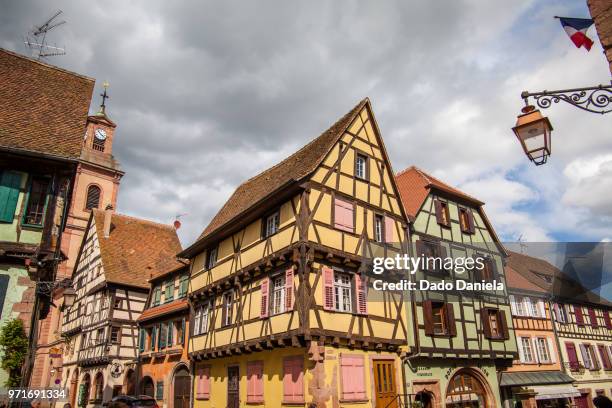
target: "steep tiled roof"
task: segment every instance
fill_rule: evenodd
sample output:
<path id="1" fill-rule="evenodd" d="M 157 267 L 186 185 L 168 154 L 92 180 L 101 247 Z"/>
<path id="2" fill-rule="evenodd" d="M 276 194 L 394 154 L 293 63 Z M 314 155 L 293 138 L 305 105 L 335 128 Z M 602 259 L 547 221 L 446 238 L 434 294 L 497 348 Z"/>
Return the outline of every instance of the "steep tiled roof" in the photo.
<path id="1" fill-rule="evenodd" d="M 484 204 L 481 201 L 453 187 L 430 175 L 415 166 L 412 166 L 396 174 L 395 179 L 406 211 L 409 216 L 415 217 L 432 188 L 439 190 L 468 201 L 479 207 Z"/>
<path id="2" fill-rule="evenodd" d="M 510 273 L 507 277 L 507 284 L 509 288 L 522 289 L 536 291 L 543 291 L 555 296 L 580 302 L 592 303 L 612 307 L 612 303 L 602 298 L 595 293 L 589 290 L 566 274 L 561 270 L 548 262 L 542 259 L 511 251 L 507 251 L 509 255 L 505 271 Z"/>
<path id="3" fill-rule="evenodd" d="M 76 159 L 80 156 L 82 144 L 91 97 L 94 86 L 94 80 L 20 55 L 0 48 L 0 77 L 2 81 L 0 88 L 0 148 L 18 149 L 65 158 Z"/>
<path id="4" fill-rule="evenodd" d="M 112 213 L 110 233 L 108 238 L 103 237 L 105 211 L 93 210 L 93 219 L 96 225 L 96 231 L 100 245 L 101 258 L 107 282 L 145 288 L 150 288 L 149 279 L 157 275 L 178 267 L 182 265 L 176 258 L 176 254 L 182 249 L 174 226 L 161 224 L 128 216 Z"/>
<path id="5" fill-rule="evenodd" d="M 143 311 L 143 312 L 137 320 L 140 322 L 146 321 L 157 317 L 166 315 L 180 311 L 188 309 L 188 302 L 186 298 L 181 298 L 183 299 L 178 299 L 171 302 L 160 305 Z"/>
<path id="6" fill-rule="evenodd" d="M 314 171 L 356 116 L 370 101 L 366 98 L 360 102 L 350 111 L 319 136 L 296 152 L 279 163 L 256 176 L 246 181 L 237 188 L 229 199 L 215 216 L 200 236 L 199 240 L 211 234 L 247 210 L 267 197 L 272 193 L 291 182 L 300 180 Z"/>

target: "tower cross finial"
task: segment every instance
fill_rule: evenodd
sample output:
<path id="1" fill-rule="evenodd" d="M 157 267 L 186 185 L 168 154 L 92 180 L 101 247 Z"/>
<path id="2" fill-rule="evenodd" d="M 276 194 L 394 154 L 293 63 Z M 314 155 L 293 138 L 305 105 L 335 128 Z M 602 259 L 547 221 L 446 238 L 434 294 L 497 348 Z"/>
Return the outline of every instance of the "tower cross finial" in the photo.
<path id="1" fill-rule="evenodd" d="M 106 107 L 105 103 L 106 99 L 110 98 L 107 94 L 107 89 L 109 86 L 108 80 L 103 83 L 104 92 L 99 96 L 102 96 L 102 102 L 100 106 L 100 113 L 106 114 L 105 113 L 105 107 Z"/>

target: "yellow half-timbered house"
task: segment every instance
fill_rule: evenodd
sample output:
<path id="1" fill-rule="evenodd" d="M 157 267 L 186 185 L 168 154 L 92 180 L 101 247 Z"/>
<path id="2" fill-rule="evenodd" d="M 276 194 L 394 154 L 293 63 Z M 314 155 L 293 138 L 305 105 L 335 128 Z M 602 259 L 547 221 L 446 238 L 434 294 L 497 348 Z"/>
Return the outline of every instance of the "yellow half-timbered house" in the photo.
<path id="1" fill-rule="evenodd" d="M 193 245 L 178 255 L 191 259 L 190 296 L 191 314 L 189 353 L 194 362 L 194 408 L 261 406 L 376 407 L 394 406 L 396 397 L 402 390 L 401 349 L 407 347 L 409 326 L 401 292 L 384 294 L 371 301 L 371 281 L 366 275 L 369 260 L 374 254 L 389 255 L 405 253 L 407 226 L 390 165 L 369 101 L 365 99 L 318 137 L 283 161 L 240 185 Z"/>

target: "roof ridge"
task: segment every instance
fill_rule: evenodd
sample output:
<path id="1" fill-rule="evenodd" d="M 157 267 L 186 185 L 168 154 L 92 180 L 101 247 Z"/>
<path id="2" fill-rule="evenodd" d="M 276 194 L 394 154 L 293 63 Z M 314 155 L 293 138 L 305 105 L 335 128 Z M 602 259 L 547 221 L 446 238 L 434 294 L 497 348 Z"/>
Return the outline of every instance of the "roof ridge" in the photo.
<path id="1" fill-rule="evenodd" d="M 16 57 L 27 60 L 34 63 L 56 70 L 95 82 L 95 78 L 90 77 L 82 74 L 77 73 L 73 71 L 53 65 L 47 63 L 18 53 L 14 51 L 9 50 L 2 47 L 0 47 L 0 52 L 5 52 Z"/>
<path id="2" fill-rule="evenodd" d="M 121 218 L 125 218 L 129 219 L 145 224 L 149 224 L 155 226 L 171 229 L 175 229 L 173 225 L 171 224 L 166 224 L 137 217 L 119 213 L 114 211 L 113 210 L 112 216 L 117 216 Z M 104 215 L 105 211 L 103 210 L 97 209 L 93 210 Z"/>

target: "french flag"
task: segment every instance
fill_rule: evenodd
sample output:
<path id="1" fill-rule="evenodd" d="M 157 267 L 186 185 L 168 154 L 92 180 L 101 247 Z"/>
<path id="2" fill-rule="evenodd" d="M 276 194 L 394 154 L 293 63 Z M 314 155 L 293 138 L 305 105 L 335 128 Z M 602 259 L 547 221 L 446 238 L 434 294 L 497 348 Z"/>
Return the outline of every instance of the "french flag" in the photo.
<path id="1" fill-rule="evenodd" d="M 569 37 L 578 49 L 582 46 L 588 50 L 589 52 L 594 42 L 585 34 L 589 28 L 593 23 L 593 19 L 558 17 L 564 29 Z"/>

